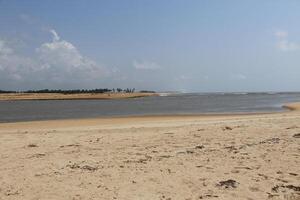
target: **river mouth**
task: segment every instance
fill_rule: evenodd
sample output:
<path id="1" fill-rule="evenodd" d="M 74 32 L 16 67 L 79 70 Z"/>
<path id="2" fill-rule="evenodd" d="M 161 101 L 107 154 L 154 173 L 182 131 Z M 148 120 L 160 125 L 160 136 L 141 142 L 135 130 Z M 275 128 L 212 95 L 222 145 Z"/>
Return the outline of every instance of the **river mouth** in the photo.
<path id="1" fill-rule="evenodd" d="M 179 115 L 200 115 L 229 114 L 258 113 L 280 112 L 287 109 L 282 107 L 286 102 L 295 102 L 300 101 L 300 93 L 211 93 L 191 93 L 189 94 L 176 94 L 164 96 L 155 96 L 132 99 L 96 100 L 48 100 L 38 101 L 34 100 L 14 101 L 0 101 L 0 122 L 10 122 L 33 121 L 47 120 L 70 119 L 76 119 L 117 117 L 150 116 Z"/>

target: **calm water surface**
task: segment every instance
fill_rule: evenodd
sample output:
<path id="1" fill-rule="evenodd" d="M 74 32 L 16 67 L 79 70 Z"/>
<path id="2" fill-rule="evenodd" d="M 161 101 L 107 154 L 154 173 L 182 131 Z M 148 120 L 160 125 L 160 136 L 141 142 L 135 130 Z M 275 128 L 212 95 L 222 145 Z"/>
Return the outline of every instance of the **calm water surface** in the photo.
<path id="1" fill-rule="evenodd" d="M 190 114 L 199 114 L 232 113 L 255 112 L 277 112 L 283 110 L 282 105 L 287 102 L 295 102 L 300 101 L 300 93 L 276 93 L 272 94 L 264 93 L 257 94 L 253 93 L 247 94 L 219 94 L 180 94 L 168 96 L 159 96 L 133 99 L 111 100 L 56 100 L 30 101 L 0 101 L 0 122 L 32 121 L 33 120 L 68 119 L 84 118 L 103 117 L 132 116 L 147 115 Z"/>

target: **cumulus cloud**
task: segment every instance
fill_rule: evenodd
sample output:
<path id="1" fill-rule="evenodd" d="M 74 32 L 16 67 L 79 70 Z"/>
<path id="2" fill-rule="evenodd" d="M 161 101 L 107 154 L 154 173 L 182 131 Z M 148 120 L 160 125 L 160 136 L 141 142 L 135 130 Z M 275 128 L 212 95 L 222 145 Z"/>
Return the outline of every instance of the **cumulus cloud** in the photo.
<path id="1" fill-rule="evenodd" d="M 17 55 L 12 48 L 8 45 L 6 41 L 2 39 L 0 39 L 0 79 L 1 81 L 8 80 L 17 81 L 22 79 L 22 74 L 26 74 L 30 71 L 32 66 L 34 65 L 32 60 L 23 56 Z M 2 85 L 6 83 L 1 83 Z"/>
<path id="2" fill-rule="evenodd" d="M 53 41 L 51 42 L 42 44 L 37 50 L 38 56 L 39 54 L 40 63 L 42 63 L 43 69 L 47 69 L 47 73 L 50 73 L 52 79 L 63 82 L 66 80 L 89 82 L 89 80 L 94 80 L 101 77 L 105 74 L 105 70 L 101 67 L 94 61 L 86 57 L 82 56 L 76 47 L 71 43 L 64 40 L 61 40 L 55 30 L 49 30 L 53 35 Z"/>
<path id="3" fill-rule="evenodd" d="M 300 45 L 293 42 L 290 42 L 288 39 L 288 32 L 286 31 L 278 31 L 274 34 L 277 38 L 277 45 L 276 45 L 279 50 L 286 51 L 293 51 L 298 50 L 300 49 Z"/>
<path id="4" fill-rule="evenodd" d="M 2 86 L 13 87 L 11 86 L 17 87 L 23 83 L 27 83 L 27 85 L 33 85 L 36 87 L 42 86 L 51 88 L 60 87 L 102 87 L 96 84 L 100 82 L 102 78 L 108 75 L 108 70 L 100 66 L 94 61 L 82 55 L 76 47 L 71 43 L 61 39 L 55 30 L 50 30 L 52 37 L 52 41 L 43 43 L 40 47 L 38 47 L 32 57 L 26 57 L 15 52 L 5 41 L 0 39 L 0 83 Z"/>
<path id="5" fill-rule="evenodd" d="M 156 63 L 152 62 L 143 62 L 133 61 L 133 65 L 135 69 L 140 70 L 156 70 L 161 69 L 161 66 Z"/>

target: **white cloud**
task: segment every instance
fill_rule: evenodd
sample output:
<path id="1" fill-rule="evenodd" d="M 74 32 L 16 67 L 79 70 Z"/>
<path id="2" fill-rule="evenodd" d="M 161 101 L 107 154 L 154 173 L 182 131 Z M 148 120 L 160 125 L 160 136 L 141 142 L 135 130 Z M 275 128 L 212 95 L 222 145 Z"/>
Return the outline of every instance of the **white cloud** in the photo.
<path id="1" fill-rule="evenodd" d="M 50 31 L 53 35 L 53 42 L 61 40 L 60 39 L 60 38 L 57 33 L 54 29 L 51 29 Z"/>
<path id="2" fill-rule="evenodd" d="M 49 31 L 53 34 L 53 41 L 48 43 L 44 43 L 36 50 L 39 56 L 41 63 L 48 65 L 50 66 L 48 67 L 57 67 L 61 69 L 64 68 L 70 68 L 69 71 L 73 68 L 78 68 L 83 67 L 87 64 L 85 64 L 85 59 L 79 52 L 74 45 L 64 40 L 60 40 L 60 39 L 57 33 L 53 30 Z"/>
<path id="3" fill-rule="evenodd" d="M 53 88 L 66 86 L 67 87 L 101 87 L 101 85 L 97 85 L 101 80 L 104 77 L 108 75 L 108 70 L 103 67 L 101 67 L 94 61 L 82 55 L 76 47 L 71 43 L 61 39 L 55 30 L 50 30 L 53 36 L 52 42 L 43 43 L 40 47 L 36 49 L 36 53 L 32 57 L 28 57 L 18 54 L 10 47 L 7 44 L 4 40 L 0 40 L 0 84 L 2 87 L 12 85 L 17 86 L 23 83 L 31 84 L 37 86 Z"/>
<path id="4" fill-rule="evenodd" d="M 278 31 L 274 34 L 277 38 L 277 43 L 276 45 L 279 50 L 286 51 L 293 51 L 298 50 L 300 49 L 300 45 L 293 42 L 290 42 L 288 39 L 288 32 L 286 31 Z"/>
<path id="5" fill-rule="evenodd" d="M 6 41 L 0 39 L 0 79 L 1 81 L 6 80 L 13 80 L 11 81 L 17 80 L 21 80 L 22 78 L 21 74 L 26 74 L 31 70 L 31 66 L 33 66 L 33 63 L 31 59 L 21 56 L 17 55 L 12 48 L 8 46 Z M 29 65 L 28 66 L 28 67 L 25 66 Z"/>
<path id="6" fill-rule="evenodd" d="M 98 65 L 95 61 L 81 55 L 77 48 L 71 43 L 61 39 L 54 29 L 49 31 L 53 34 L 53 41 L 48 43 L 43 43 L 37 50 L 39 60 L 43 67 L 50 74 L 52 79 L 62 82 L 68 81 L 77 82 L 81 82 L 81 83 L 94 81 L 106 75 L 106 70 Z"/>
<path id="7" fill-rule="evenodd" d="M 133 61 L 133 65 L 135 69 L 142 70 L 156 70 L 161 69 L 161 66 L 156 63 L 152 62 L 143 62 Z"/>

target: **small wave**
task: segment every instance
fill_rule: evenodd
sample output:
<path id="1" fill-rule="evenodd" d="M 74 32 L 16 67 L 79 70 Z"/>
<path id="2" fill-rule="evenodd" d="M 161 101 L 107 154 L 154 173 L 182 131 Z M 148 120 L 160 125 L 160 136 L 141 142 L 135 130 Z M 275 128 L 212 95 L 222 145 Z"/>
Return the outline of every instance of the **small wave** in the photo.
<path id="1" fill-rule="evenodd" d="M 172 93 L 159 93 L 159 96 L 163 97 L 168 96 L 172 95 L 170 94 Z"/>

